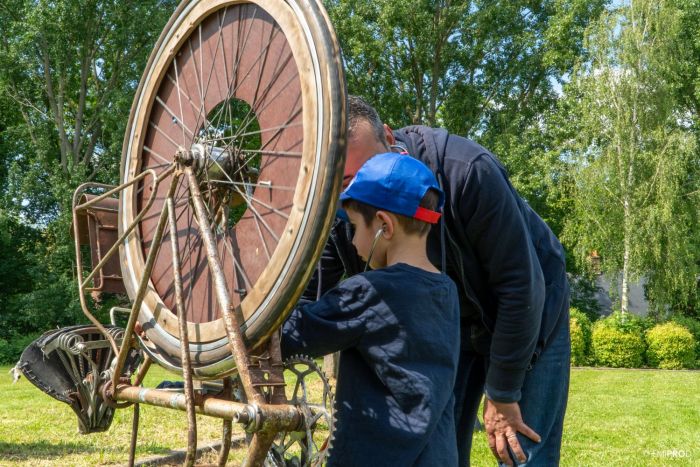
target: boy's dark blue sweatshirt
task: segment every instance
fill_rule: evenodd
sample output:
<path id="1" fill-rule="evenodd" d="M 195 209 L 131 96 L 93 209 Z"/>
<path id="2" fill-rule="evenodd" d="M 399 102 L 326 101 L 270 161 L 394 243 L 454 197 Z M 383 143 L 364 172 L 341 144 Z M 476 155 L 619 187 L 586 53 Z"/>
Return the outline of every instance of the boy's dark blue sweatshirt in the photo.
<path id="1" fill-rule="evenodd" d="M 318 300 L 295 309 L 283 327 L 282 350 L 284 356 L 303 354 L 314 357 L 341 350 L 336 398 L 336 423 L 335 436 L 328 466 L 449 466 L 457 464 L 453 407 L 453 394 L 459 350 L 459 305 L 456 286 L 447 275 L 430 272 L 401 263 L 389 267 L 356 275 L 344 281 Z"/>

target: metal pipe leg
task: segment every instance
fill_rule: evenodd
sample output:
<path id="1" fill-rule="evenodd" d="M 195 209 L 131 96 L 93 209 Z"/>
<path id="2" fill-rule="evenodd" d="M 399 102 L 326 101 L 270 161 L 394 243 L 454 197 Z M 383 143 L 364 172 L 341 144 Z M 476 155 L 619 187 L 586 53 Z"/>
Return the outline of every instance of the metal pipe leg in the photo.
<path id="1" fill-rule="evenodd" d="M 218 467 L 225 467 L 229 454 L 231 445 L 232 429 L 232 420 L 222 419 L 222 440 L 221 449 L 220 449 L 217 463 Z M 223 379 L 223 390 L 222 397 L 228 400 L 233 400 L 232 384 L 230 378 L 227 377 Z"/>
<path id="2" fill-rule="evenodd" d="M 263 396 L 253 387 L 250 369 L 250 363 L 243 339 L 239 321 L 231 301 L 217 247 L 217 243 L 210 227 L 210 223 L 199 187 L 199 183 L 191 167 L 186 167 L 185 172 L 188 179 L 191 200 L 194 208 L 206 253 L 210 272 L 212 276 L 217 298 L 223 317 L 230 348 L 238 370 L 244 390 L 249 401 L 259 404 L 265 404 Z"/>
<path id="3" fill-rule="evenodd" d="M 177 236 L 177 227 L 173 200 L 170 196 L 166 201 L 168 215 L 170 234 L 172 258 L 175 293 L 181 343 L 180 347 L 184 382 L 184 391 L 188 424 L 188 431 L 187 450 L 184 465 L 190 467 L 194 465 L 197 447 L 197 433 L 191 363 L 189 352 L 189 342 L 185 306 L 184 308 L 182 281 L 180 269 L 179 252 Z"/>
<path id="4" fill-rule="evenodd" d="M 262 430 L 253 434 L 253 436 L 248 449 L 248 455 L 243 464 L 244 467 L 263 467 L 265 461 L 268 453 L 277 434 L 278 431 Z"/>
<path id="5" fill-rule="evenodd" d="M 132 430 L 130 442 L 128 467 L 133 467 L 135 462 L 135 454 L 137 442 L 137 438 L 138 430 L 140 415 L 140 406 L 137 402 L 133 407 Z"/>

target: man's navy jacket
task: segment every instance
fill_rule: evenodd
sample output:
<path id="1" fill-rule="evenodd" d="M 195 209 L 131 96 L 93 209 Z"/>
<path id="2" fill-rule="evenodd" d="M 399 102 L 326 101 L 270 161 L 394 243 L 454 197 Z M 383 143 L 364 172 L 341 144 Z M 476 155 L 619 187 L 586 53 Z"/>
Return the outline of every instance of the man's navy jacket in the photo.
<path id="1" fill-rule="evenodd" d="M 527 368 L 545 346 L 561 315 L 567 310 L 569 289 L 565 271 L 564 253 L 561 244 L 546 224 L 517 193 L 509 181 L 505 169 L 493 154 L 473 141 L 436 129 L 420 126 L 411 126 L 393 132 L 397 143 L 432 169 L 445 192 L 444 223 L 445 233 L 438 226 L 431 230 L 428 245 L 428 255 L 435 266 L 442 267 L 442 244 L 445 244 L 446 271 L 458 286 L 462 320 L 462 333 L 470 333 L 472 349 L 461 349 L 487 355 L 490 362 L 486 378 L 485 390 L 491 399 L 504 402 L 518 401 Z M 364 266 L 351 243 L 352 235 L 347 224 L 337 220 L 322 258 L 322 274 L 320 288 L 315 275 L 304 297 L 311 298 L 311 290 L 326 291 L 337 283 L 343 274 L 352 275 L 361 271 Z"/>

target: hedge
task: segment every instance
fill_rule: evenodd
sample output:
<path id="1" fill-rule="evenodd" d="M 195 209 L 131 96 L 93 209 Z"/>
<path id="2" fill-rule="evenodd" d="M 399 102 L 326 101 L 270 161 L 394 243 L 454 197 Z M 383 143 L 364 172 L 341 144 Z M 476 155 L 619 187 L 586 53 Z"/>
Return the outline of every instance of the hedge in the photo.
<path id="1" fill-rule="evenodd" d="M 641 329 L 636 326 L 619 326 L 620 321 L 619 317 L 601 319 L 595 323 L 593 327 L 591 345 L 592 355 L 595 365 L 619 368 L 637 368 L 642 366 L 644 362 L 645 343 L 641 333 Z"/>
<path id="2" fill-rule="evenodd" d="M 689 330 L 694 337 L 695 341 L 695 360 L 696 358 L 695 366 L 700 368 L 700 320 L 689 317 L 677 315 L 673 317 L 672 316 L 671 321 L 676 323 L 684 327 Z"/>
<path id="3" fill-rule="evenodd" d="M 690 331 L 677 323 L 669 322 L 656 326 L 648 331 L 647 330 L 646 336 L 648 344 L 647 355 L 649 366 L 665 369 L 673 369 L 692 368 L 695 364 L 695 347 L 696 343 L 694 338 Z"/>

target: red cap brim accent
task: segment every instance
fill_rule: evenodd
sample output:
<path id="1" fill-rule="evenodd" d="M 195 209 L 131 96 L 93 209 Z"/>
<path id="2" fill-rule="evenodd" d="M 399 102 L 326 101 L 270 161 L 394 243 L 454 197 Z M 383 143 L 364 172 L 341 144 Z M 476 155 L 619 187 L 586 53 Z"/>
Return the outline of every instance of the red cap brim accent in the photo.
<path id="1" fill-rule="evenodd" d="M 419 206 L 413 216 L 413 218 L 429 223 L 433 224 L 437 223 L 440 218 L 441 213 L 424 208 Z"/>

